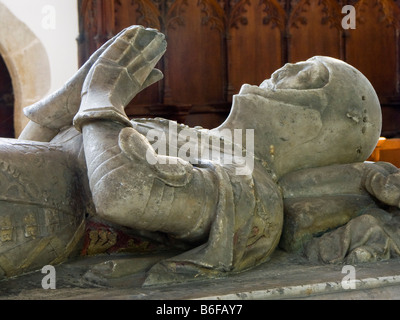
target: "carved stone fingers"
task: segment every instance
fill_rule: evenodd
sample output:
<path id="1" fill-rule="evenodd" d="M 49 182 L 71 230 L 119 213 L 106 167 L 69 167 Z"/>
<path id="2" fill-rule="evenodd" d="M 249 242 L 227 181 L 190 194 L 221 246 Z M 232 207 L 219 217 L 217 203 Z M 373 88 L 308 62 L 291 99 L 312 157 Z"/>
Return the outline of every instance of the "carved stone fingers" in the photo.
<path id="1" fill-rule="evenodd" d="M 101 55 L 89 72 L 82 89 L 82 100 L 79 112 L 74 119 L 74 124 L 79 130 L 84 121 L 88 121 L 95 118 L 107 119 L 128 124 L 129 120 L 125 113 L 124 108 L 135 95 L 146 87 L 162 78 L 162 74 L 159 70 L 153 69 L 166 50 L 166 45 L 165 36 L 159 32 L 153 29 L 149 29 L 139 26 L 133 26 L 124 30 Z"/>

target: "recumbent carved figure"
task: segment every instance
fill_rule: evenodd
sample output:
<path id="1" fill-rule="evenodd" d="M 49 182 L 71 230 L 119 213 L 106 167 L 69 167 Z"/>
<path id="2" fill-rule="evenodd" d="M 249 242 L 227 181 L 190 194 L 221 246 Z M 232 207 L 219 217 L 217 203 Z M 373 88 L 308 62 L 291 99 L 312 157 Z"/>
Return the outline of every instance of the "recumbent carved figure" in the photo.
<path id="1" fill-rule="evenodd" d="M 356 69 L 337 59 L 317 56 L 303 62 L 285 65 L 259 86 L 245 85 L 233 99 L 232 109 L 226 121 L 215 129 L 190 128 L 165 119 L 128 119 L 123 109 L 137 93 L 162 78 L 162 73 L 154 68 L 166 49 L 165 36 L 155 30 L 134 25 L 124 30 L 100 48 L 62 89 L 24 110 L 31 120 L 18 140 L 4 138 L 0 144 L 1 153 L 0 270 L 7 277 L 40 268 L 44 265 L 60 263 L 79 253 L 87 216 L 93 216 L 116 226 L 165 235 L 188 245 L 188 251 L 158 263 L 149 270 L 148 284 L 224 275 L 245 270 L 267 261 L 278 246 L 288 251 L 305 253 L 310 259 L 330 263 L 348 261 L 372 261 L 399 255 L 400 172 L 389 163 L 365 163 L 378 141 L 381 129 L 380 105 L 375 92 L 368 80 Z M 178 149 L 184 147 L 187 141 L 177 140 L 177 144 L 157 151 L 148 138 L 150 134 L 159 133 L 158 138 L 175 136 L 184 130 L 189 133 L 196 148 L 210 151 L 191 158 L 179 157 Z M 238 147 L 232 139 L 234 130 L 253 133 L 251 144 L 254 148 L 239 149 L 251 162 L 223 162 L 231 150 L 225 146 Z M 223 141 L 223 146 L 213 143 Z"/>

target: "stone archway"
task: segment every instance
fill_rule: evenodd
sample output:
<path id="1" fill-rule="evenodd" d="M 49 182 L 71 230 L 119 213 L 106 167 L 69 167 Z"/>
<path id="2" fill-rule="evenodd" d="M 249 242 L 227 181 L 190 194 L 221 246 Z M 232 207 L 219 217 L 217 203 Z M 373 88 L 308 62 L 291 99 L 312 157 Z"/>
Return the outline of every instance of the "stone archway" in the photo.
<path id="1" fill-rule="evenodd" d="M 15 136 L 18 137 L 22 130 L 29 121 L 23 114 L 23 108 L 34 103 L 44 97 L 48 92 L 50 88 L 50 71 L 49 60 L 45 48 L 35 34 L 7 8 L 0 2 L 0 54 L 5 62 L 11 77 L 14 96 L 14 122 Z"/>
<path id="2" fill-rule="evenodd" d="M 11 77 L 6 66 L 4 61 L 0 54 L 0 137 L 15 137 L 14 126 L 14 97 L 12 85 Z"/>

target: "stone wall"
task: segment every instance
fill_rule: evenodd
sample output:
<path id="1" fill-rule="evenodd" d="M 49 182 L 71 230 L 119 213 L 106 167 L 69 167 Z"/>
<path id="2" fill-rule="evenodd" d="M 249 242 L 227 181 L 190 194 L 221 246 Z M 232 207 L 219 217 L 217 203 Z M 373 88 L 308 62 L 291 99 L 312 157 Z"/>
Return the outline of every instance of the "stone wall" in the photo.
<path id="1" fill-rule="evenodd" d="M 0 3 L 0 54 L 4 60 L 11 76 L 14 93 L 15 104 L 14 105 L 14 125 L 16 137 L 19 135 L 29 120 L 23 115 L 23 108 L 39 100 L 48 93 L 50 86 L 50 73 L 49 60 L 46 52 L 41 42 L 27 26 L 13 15 L 4 5 Z"/>

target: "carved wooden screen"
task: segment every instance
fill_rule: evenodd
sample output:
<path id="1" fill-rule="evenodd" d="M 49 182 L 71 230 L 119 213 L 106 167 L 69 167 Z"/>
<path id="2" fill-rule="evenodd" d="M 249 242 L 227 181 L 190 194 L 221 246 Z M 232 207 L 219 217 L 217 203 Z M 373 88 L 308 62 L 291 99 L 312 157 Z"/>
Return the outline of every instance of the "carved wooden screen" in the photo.
<path id="1" fill-rule="evenodd" d="M 341 21 L 342 17 L 341 12 L 341 7 L 337 1 L 329 1 L 312 0 L 308 1 L 301 1 L 293 7 L 288 24 L 288 33 L 290 36 L 288 43 L 288 53 L 289 61 L 293 62 L 305 60 L 314 55 L 319 55 L 330 56 L 336 58 L 344 58 L 341 49 L 342 32 Z"/>
<path id="2" fill-rule="evenodd" d="M 400 56 L 399 45 L 400 23 L 400 0 L 361 0 L 355 1 L 331 0 L 100 0 L 79 0 L 80 22 L 80 60 L 82 64 L 96 48 L 123 28 L 133 24 L 138 24 L 159 29 L 167 35 L 168 47 L 167 52 L 158 67 L 164 72 L 164 80 L 138 95 L 126 110 L 131 117 L 146 116 L 160 116 L 178 120 L 190 125 L 217 126 L 228 114 L 233 94 L 237 93 L 243 83 L 259 84 L 285 63 L 301 61 L 316 55 L 327 55 L 345 60 L 359 69 L 368 77 L 376 89 L 381 100 L 384 119 L 383 134 L 390 136 L 400 133 Z M 357 19 L 356 30 L 343 30 L 342 25 L 342 7 L 349 4 L 356 8 Z"/>

